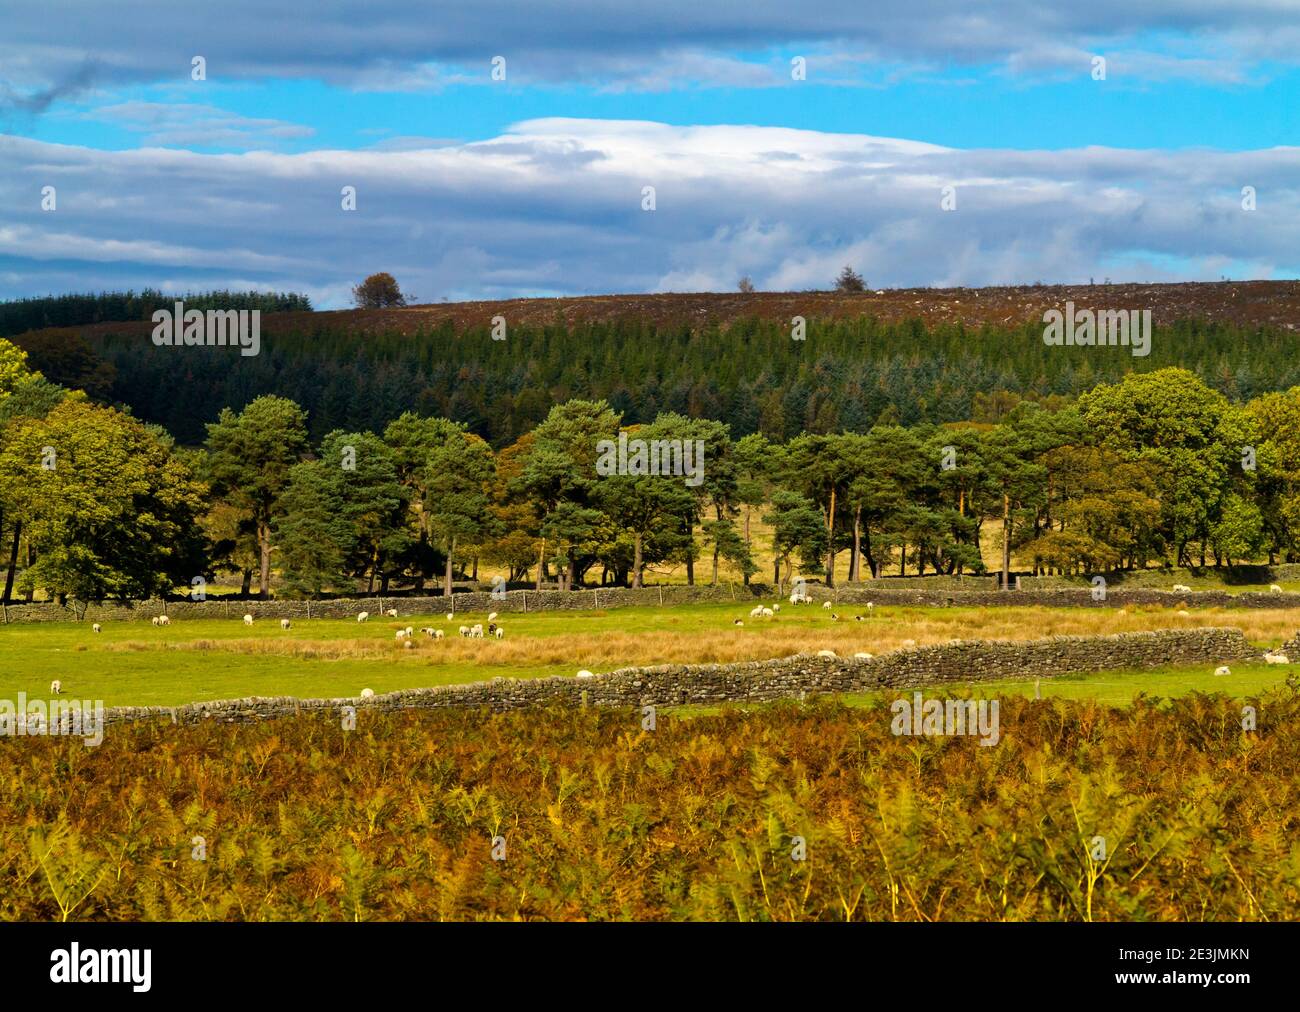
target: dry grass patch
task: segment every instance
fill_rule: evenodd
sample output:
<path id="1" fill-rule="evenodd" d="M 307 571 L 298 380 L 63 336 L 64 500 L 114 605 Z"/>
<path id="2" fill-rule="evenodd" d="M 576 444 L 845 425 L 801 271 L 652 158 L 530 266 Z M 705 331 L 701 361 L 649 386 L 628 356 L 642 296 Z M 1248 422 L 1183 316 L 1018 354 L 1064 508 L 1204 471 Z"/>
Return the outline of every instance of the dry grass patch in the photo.
<path id="1" fill-rule="evenodd" d="M 1300 625 L 1298 610 L 1203 609 L 1182 617 L 1175 610 L 1153 607 L 1127 610 L 1024 608 L 963 609 L 878 608 L 873 616 L 857 622 L 854 607 L 839 606 L 837 622 L 819 608 L 786 611 L 771 621 L 745 619 L 745 627 L 734 627 L 731 608 L 683 615 L 682 629 L 627 630 L 640 608 L 583 617 L 589 627 L 580 632 L 551 632 L 566 616 L 555 614 L 528 620 L 529 629 L 516 624 L 505 640 L 461 638 L 453 632 L 440 641 L 416 634 L 412 649 L 386 638 L 312 639 L 300 635 L 230 639 L 132 640 L 106 644 L 101 648 L 110 652 L 195 651 L 314 660 L 386 660 L 458 667 L 547 668 L 603 668 L 670 663 L 722 663 L 773 658 L 828 648 L 846 656 L 861 651 L 877 654 L 909 646 L 942 643 L 958 639 L 1022 640 L 1065 635 L 1094 635 L 1176 628 L 1237 627 L 1253 642 L 1277 644 L 1294 635 Z"/>

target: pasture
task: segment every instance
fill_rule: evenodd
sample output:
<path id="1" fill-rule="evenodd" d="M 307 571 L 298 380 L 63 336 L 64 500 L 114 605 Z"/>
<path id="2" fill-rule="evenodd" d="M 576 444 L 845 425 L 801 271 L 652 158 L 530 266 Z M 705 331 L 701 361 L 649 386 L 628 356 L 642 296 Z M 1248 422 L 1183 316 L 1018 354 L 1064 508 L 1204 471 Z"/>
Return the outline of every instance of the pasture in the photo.
<path id="1" fill-rule="evenodd" d="M 55 678 L 71 696 L 104 700 L 105 705 L 164 705 L 250 696 L 355 697 L 365 686 L 377 692 L 505 677 L 571 676 L 582 667 L 597 672 L 635 665 L 755 660 L 828 649 L 847 655 L 964 639 L 1026 639 L 1057 635 L 1089 635 L 1171 628 L 1236 626 L 1260 649 L 1276 646 L 1300 630 L 1300 609 L 1198 609 L 1181 616 L 1177 610 L 1153 606 L 1125 609 L 911 607 L 843 605 L 828 612 L 818 606 L 785 607 L 771 620 L 750 618 L 748 603 L 503 614 L 504 639 L 462 639 L 458 627 L 488 622 L 486 614 L 377 616 L 362 625 L 353 620 L 296 620 L 287 632 L 275 620 L 260 620 L 250 627 L 237 620 L 176 620 L 165 628 L 142 622 L 105 622 L 99 635 L 85 623 L 38 623 L 0 626 L 0 697 L 42 698 Z M 1283 682 L 1289 668 L 1236 664 L 1231 679 L 1215 678 L 1210 670 L 1116 672 L 1043 681 L 1042 694 L 1126 703 L 1139 692 L 1170 697 L 1194 690 L 1247 694 Z M 1029 681 L 984 686 L 981 691 L 1033 694 Z M 410 650 L 394 639 L 395 630 L 409 626 L 417 630 Z M 444 630 L 442 641 L 419 634 L 422 625 Z"/>

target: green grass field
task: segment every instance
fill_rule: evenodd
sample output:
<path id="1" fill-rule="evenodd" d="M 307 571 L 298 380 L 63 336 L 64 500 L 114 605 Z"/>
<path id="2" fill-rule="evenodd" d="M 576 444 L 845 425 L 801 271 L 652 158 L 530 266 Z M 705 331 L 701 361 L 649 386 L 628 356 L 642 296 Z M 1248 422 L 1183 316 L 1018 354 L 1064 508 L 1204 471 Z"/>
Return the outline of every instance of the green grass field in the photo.
<path id="1" fill-rule="evenodd" d="M 69 696 L 103 700 L 106 705 L 165 705 L 248 696 L 351 697 L 367 687 L 377 692 L 506 677 L 572 676 L 580 667 L 599 672 L 632 665 L 763 659 L 828 648 L 847 657 L 860 650 L 878 654 L 909 645 L 978 638 L 1007 639 L 1217 625 L 1239 626 L 1261 648 L 1279 643 L 1300 627 L 1300 614 L 1287 610 L 1246 612 L 1205 609 L 1189 617 L 1159 607 L 1120 613 L 1087 609 L 881 607 L 867 621 L 854 621 L 855 609 L 844 606 L 839 622 L 817 607 L 786 609 L 771 622 L 751 620 L 748 603 L 504 615 L 505 640 L 464 640 L 456 632 L 460 625 L 487 621 L 484 614 L 403 616 L 396 620 L 297 620 L 287 633 L 273 620 L 260 620 L 251 629 L 234 620 L 175 621 L 163 629 L 144 622 L 107 622 L 98 636 L 81 622 L 0 626 L 0 698 L 45 698 L 51 681 L 58 678 Z M 1063 676 L 1042 682 L 1042 694 L 1125 703 L 1138 693 L 1168 697 L 1195 690 L 1248 695 L 1285 681 L 1289 668 L 1237 663 L 1230 678 L 1214 677 L 1213 666 Z M 394 630 L 406 626 L 442 628 L 447 638 L 436 641 L 417 634 L 412 650 L 394 640 Z M 1033 695 L 1033 681 L 982 684 L 980 692 Z"/>

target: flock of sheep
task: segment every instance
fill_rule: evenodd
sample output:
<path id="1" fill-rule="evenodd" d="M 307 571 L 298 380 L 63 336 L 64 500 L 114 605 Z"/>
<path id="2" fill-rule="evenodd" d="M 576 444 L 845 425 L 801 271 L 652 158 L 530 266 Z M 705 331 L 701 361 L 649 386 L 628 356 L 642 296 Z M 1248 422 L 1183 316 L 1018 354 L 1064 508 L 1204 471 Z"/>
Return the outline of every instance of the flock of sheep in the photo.
<path id="1" fill-rule="evenodd" d="M 504 628 L 496 623 L 498 615 L 495 611 L 488 615 L 486 635 L 499 639 L 504 639 Z M 467 638 L 485 638 L 484 626 L 480 623 L 472 626 L 461 625 L 458 631 L 461 636 Z M 413 627 L 409 626 L 395 631 L 395 639 L 410 648 L 416 631 Z M 431 639 L 440 640 L 445 636 L 443 630 L 427 627 L 421 627 L 419 632 Z M 152 617 L 151 622 L 155 627 L 170 626 L 170 617 L 164 614 Z M 282 631 L 288 631 L 293 627 L 290 618 L 281 618 L 279 621 Z M 242 618 L 243 625 L 251 627 L 254 623 L 254 616 L 250 613 L 245 613 Z M 357 614 L 356 619 L 358 623 L 368 622 L 371 613 L 363 611 Z M 397 609 L 389 609 L 383 614 L 394 619 L 398 615 Z M 102 626 L 95 622 L 92 626 L 93 633 L 98 634 L 102 632 Z M 455 619 L 454 613 L 449 613 L 445 616 L 449 622 Z"/>
<path id="2" fill-rule="evenodd" d="M 487 629 L 481 622 L 471 626 L 459 625 L 458 632 L 462 638 L 504 638 L 504 628 L 496 623 L 499 614 L 492 612 L 487 617 Z M 749 618 L 773 621 L 781 609 L 779 602 L 769 607 L 758 603 L 749 613 Z M 395 640 L 407 649 L 413 649 L 416 630 L 410 626 L 395 630 Z M 1291 663 L 1288 655 L 1279 651 L 1267 651 L 1264 655 L 1265 663 L 1271 665 L 1287 665 Z M 789 596 L 790 606 L 811 605 L 812 599 L 807 593 L 797 590 Z M 445 639 L 444 630 L 422 626 L 418 631 L 433 641 Z M 150 619 L 156 628 L 170 625 L 170 617 L 163 613 Z M 840 616 L 832 610 L 832 602 L 826 600 L 822 605 L 832 621 L 839 621 Z M 856 614 L 854 620 L 863 621 L 873 613 L 874 602 L 866 602 L 867 616 Z M 833 659 L 838 656 L 833 650 L 822 650 L 817 653 L 818 658 Z M 1226 664 L 1213 671 L 1216 676 L 1229 676 L 1232 672 Z M 1171 590 L 1177 593 L 1191 593 L 1191 587 L 1176 583 Z M 868 661 L 874 659 L 874 655 L 866 652 L 856 652 L 853 658 Z M 355 618 L 358 623 L 366 623 L 370 617 L 370 612 L 360 611 Z M 575 678 L 584 679 L 595 677 L 592 672 L 584 669 L 577 671 Z M 62 693 L 61 681 L 55 679 L 51 684 L 51 694 Z M 255 618 L 250 612 L 242 616 L 243 625 L 252 627 Z M 293 626 L 289 618 L 280 618 L 280 628 L 288 632 Z M 373 690 L 366 687 L 360 694 L 361 699 L 375 696 Z M 383 614 L 393 619 L 399 615 L 397 609 L 390 608 Z M 1270 593 L 1283 593 L 1282 589 L 1277 583 L 1269 586 Z M 93 623 L 92 630 L 96 635 L 102 632 L 101 624 Z M 902 647 L 916 646 L 915 640 L 903 640 Z M 455 613 L 448 612 L 445 617 L 449 623 L 455 620 Z M 738 618 L 734 620 L 734 626 L 743 627 L 744 621 Z M 1189 614 L 1180 610 L 1179 615 Z"/>

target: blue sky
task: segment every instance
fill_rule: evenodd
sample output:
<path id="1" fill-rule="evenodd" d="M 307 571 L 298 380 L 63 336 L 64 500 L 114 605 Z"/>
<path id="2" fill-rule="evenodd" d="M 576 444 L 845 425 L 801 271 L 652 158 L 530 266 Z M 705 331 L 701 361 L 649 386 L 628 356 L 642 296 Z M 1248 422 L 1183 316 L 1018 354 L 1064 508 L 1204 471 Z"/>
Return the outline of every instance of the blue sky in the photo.
<path id="1" fill-rule="evenodd" d="M 579 6 L 499 0 L 453 5 L 323 0 L 307 15 L 281 0 L 234 0 L 218 13 L 152 0 L 106 4 L 57 1 L 8 14 L 0 56 L 0 298 L 111 287 L 256 287 L 308 291 L 322 308 L 342 306 L 358 277 L 387 268 L 424 300 L 731 288 L 743 272 L 763 288 L 820 288 L 848 261 L 879 286 L 1292 276 L 1300 269 L 1300 112 L 1300 4 L 1272 0 L 1234 4 L 1008 2 L 980 7 L 932 2 L 707 5 L 668 0 L 652 6 L 597 2 Z M 341 211 L 339 192 L 357 186 L 357 211 Z M 655 212 L 642 211 L 643 187 L 656 187 Z M 505 81 L 491 80 L 493 56 L 505 58 Z M 54 186 L 58 207 L 42 209 L 43 186 Z M 191 79 L 193 57 L 206 60 L 206 80 Z M 944 186 L 956 193 L 955 208 L 939 210 Z M 792 79 L 794 58 L 806 60 L 806 80 Z"/>

